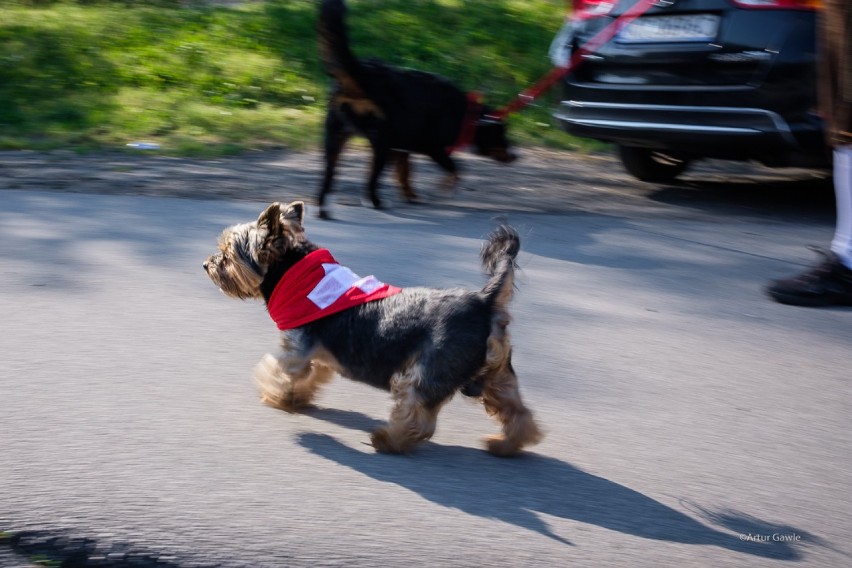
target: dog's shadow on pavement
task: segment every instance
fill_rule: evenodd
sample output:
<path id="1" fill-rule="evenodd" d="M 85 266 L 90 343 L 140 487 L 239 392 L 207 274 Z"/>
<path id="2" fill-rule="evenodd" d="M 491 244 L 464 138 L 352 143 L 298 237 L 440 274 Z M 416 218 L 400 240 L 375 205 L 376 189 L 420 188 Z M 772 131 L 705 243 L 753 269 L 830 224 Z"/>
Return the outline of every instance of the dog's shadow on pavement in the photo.
<path id="1" fill-rule="evenodd" d="M 539 514 L 577 521 L 648 539 L 699 545 L 713 545 L 737 552 L 762 557 L 792 561 L 802 559 L 805 545 L 822 545 L 821 539 L 798 528 L 769 523 L 736 511 L 709 512 L 693 505 L 707 524 L 623 485 L 586 472 L 564 461 L 533 453 L 510 459 L 496 458 L 479 449 L 426 443 L 409 456 L 392 456 L 354 449 L 325 434 L 303 433 L 296 438 L 299 444 L 314 454 L 380 481 L 397 484 L 436 504 L 460 510 L 484 519 L 497 519 L 541 534 L 570 546 L 570 535 L 556 535 Z M 349 428 L 368 431 L 383 423 L 357 412 L 327 409 L 312 409 L 307 415 Z"/>

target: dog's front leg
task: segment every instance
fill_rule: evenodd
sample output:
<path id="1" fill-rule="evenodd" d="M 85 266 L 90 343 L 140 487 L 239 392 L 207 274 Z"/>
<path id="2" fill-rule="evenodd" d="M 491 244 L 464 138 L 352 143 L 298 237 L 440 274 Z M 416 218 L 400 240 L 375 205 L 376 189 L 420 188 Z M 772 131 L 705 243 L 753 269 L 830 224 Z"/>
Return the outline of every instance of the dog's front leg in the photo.
<path id="1" fill-rule="evenodd" d="M 394 151 L 393 154 L 395 162 L 395 168 L 397 180 L 402 194 L 405 199 L 408 203 L 420 203 L 419 197 L 414 190 L 411 183 L 411 175 L 412 167 L 410 161 L 410 153 L 402 151 Z"/>
<path id="2" fill-rule="evenodd" d="M 273 407 L 292 412 L 308 407 L 319 388 L 333 378 L 334 373 L 332 369 L 318 362 L 313 362 L 309 359 L 284 355 L 276 357 L 268 353 L 255 368 L 255 380 L 261 393 L 262 402 Z"/>
<path id="3" fill-rule="evenodd" d="M 415 370 L 412 369 L 393 378 L 391 384 L 391 393 L 394 401 L 394 405 L 387 425 L 376 430 L 371 436 L 372 445 L 378 452 L 399 454 L 408 452 L 421 442 L 430 439 L 435 431 L 438 413 L 443 402 L 435 404 L 427 404 L 424 397 L 418 391 L 416 385 L 420 382 Z"/>
<path id="4" fill-rule="evenodd" d="M 430 158 L 434 160 L 439 166 L 447 172 L 440 185 L 442 191 L 450 195 L 454 195 L 459 179 L 458 169 L 455 162 L 447 152 L 439 152 L 438 153 L 430 154 Z"/>

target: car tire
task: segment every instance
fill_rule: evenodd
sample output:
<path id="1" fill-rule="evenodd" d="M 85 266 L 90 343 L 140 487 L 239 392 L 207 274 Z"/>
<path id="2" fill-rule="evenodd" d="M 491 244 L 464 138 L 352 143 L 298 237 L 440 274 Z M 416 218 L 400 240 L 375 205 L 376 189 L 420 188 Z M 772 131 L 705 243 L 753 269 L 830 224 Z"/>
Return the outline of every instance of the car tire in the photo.
<path id="1" fill-rule="evenodd" d="M 627 172 L 643 182 L 668 182 L 674 180 L 679 175 L 684 172 L 689 165 L 691 161 L 662 151 L 639 147 L 618 146 L 619 156 Z"/>

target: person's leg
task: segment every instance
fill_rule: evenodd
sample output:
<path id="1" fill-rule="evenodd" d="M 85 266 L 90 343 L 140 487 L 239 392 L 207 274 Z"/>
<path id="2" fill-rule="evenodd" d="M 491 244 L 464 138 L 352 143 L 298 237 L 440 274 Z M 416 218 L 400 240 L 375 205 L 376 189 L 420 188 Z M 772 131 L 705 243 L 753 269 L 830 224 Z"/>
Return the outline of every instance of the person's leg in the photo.
<path id="1" fill-rule="evenodd" d="M 834 151 L 834 184 L 837 207 L 837 219 L 834 239 L 830 248 L 847 268 L 852 268 L 852 145 L 837 147 Z"/>
<path id="2" fill-rule="evenodd" d="M 805 306 L 824 306 L 841 305 L 852 306 L 852 146 L 842 146 L 834 149 L 834 184 L 837 206 L 837 217 L 834 236 L 831 246 L 831 252 L 823 253 L 825 257 L 822 263 L 798 275 L 786 279 L 773 281 L 766 288 L 767 294 L 775 301 L 786 304 Z"/>

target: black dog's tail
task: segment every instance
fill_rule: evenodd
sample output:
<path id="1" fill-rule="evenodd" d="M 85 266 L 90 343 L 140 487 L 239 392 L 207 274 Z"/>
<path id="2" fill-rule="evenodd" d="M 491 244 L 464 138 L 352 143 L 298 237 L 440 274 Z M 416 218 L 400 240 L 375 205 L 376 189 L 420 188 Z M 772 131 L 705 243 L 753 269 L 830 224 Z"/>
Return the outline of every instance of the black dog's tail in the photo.
<path id="1" fill-rule="evenodd" d="M 347 11 L 345 3 L 341 0 L 323 0 L 320 9 L 318 28 L 321 59 L 328 74 L 337 80 L 345 94 L 351 97 L 361 98 L 365 96 L 363 85 L 363 68 L 359 61 L 350 49 L 345 19 Z"/>
<path id="2" fill-rule="evenodd" d="M 516 230 L 507 224 L 502 224 L 491 233 L 483 247 L 480 255 L 484 269 L 491 276 L 482 291 L 483 295 L 500 309 L 505 310 L 508 303 L 511 299 L 514 289 L 514 279 L 515 259 L 520 249 L 520 237 Z"/>

